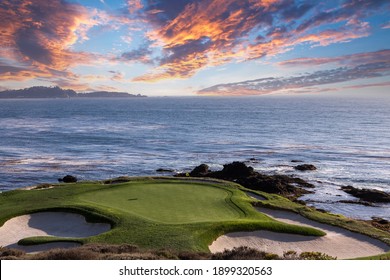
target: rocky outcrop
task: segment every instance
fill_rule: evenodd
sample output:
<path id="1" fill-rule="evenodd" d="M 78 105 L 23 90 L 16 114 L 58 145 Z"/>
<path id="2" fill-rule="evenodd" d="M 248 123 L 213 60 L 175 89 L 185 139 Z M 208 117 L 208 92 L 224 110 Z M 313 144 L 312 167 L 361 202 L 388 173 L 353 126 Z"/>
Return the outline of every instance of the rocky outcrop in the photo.
<path id="1" fill-rule="evenodd" d="M 356 188 L 352 186 L 344 186 L 340 189 L 347 193 L 364 201 L 378 203 L 389 203 L 390 201 L 390 194 L 385 192 L 373 189 L 364 189 L 366 188 L 360 189 Z"/>
<path id="2" fill-rule="evenodd" d="M 214 172 L 216 173 L 213 175 L 220 176 L 224 179 L 232 180 L 246 178 L 254 175 L 255 173 L 253 168 L 246 165 L 245 163 L 241 162 L 232 162 L 232 163 L 224 165 L 222 170 L 218 172 Z"/>
<path id="3" fill-rule="evenodd" d="M 315 166 L 311 164 L 300 164 L 302 165 L 298 165 L 293 168 L 300 171 L 313 171 L 317 169 L 316 166 Z"/>
<path id="4" fill-rule="evenodd" d="M 71 175 L 67 175 L 65 176 L 61 179 L 62 178 L 58 179 L 58 181 L 66 183 L 74 183 L 78 181 L 77 177 Z"/>
<path id="5" fill-rule="evenodd" d="M 233 162 L 223 166 L 223 169 L 219 171 L 210 171 L 208 166 L 206 164 L 202 164 L 193 169 L 189 174 L 192 177 L 208 177 L 226 180 L 235 182 L 247 188 L 266 192 L 279 194 L 289 198 L 296 198 L 304 194 L 310 193 L 312 192 L 305 188 L 313 188 L 313 185 L 299 178 L 283 175 L 270 175 L 262 174 L 256 171 L 251 167 L 242 162 Z M 180 174 L 176 176 L 185 176 L 185 174 Z"/>
<path id="6" fill-rule="evenodd" d="M 190 172 L 190 176 L 193 177 L 207 177 L 207 176 L 209 173 L 209 166 L 206 164 L 202 164 L 196 167 Z"/>

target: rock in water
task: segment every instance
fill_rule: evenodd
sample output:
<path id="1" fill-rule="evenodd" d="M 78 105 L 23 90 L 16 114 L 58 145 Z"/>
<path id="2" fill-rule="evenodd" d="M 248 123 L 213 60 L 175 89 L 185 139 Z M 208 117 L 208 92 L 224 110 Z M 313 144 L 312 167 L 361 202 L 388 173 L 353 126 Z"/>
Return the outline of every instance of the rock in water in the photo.
<path id="1" fill-rule="evenodd" d="M 390 194 L 385 192 L 373 189 L 359 189 L 352 186 L 344 186 L 340 189 L 347 193 L 364 201 L 380 203 L 389 203 L 390 201 Z"/>
<path id="2" fill-rule="evenodd" d="M 202 164 L 196 167 L 190 172 L 190 176 L 193 177 L 203 177 L 207 175 L 208 175 L 209 171 L 209 166 L 206 164 Z"/>
<path id="3" fill-rule="evenodd" d="M 225 164 L 222 171 L 221 172 L 225 178 L 230 178 L 235 179 L 242 178 L 250 176 L 254 174 L 254 169 L 251 167 L 242 162 L 241 162 L 236 161 L 229 164 Z"/>
<path id="4" fill-rule="evenodd" d="M 245 187 L 250 189 L 264 191 L 270 193 L 276 193 L 292 199 L 296 198 L 304 194 L 312 193 L 304 188 L 313 188 L 315 186 L 301 179 L 284 175 L 267 175 L 257 172 L 251 167 L 242 162 L 237 162 L 237 161 L 225 165 L 221 171 L 210 171 L 208 165 L 204 164 L 198 166 L 188 174 L 192 177 L 207 177 L 226 180 L 233 181 Z M 185 176 L 185 173 L 176 175 L 179 177 Z"/>
<path id="5" fill-rule="evenodd" d="M 317 169 L 314 165 L 310 164 L 301 164 L 303 165 L 298 165 L 293 168 L 300 171 L 312 171 Z"/>
<path id="6" fill-rule="evenodd" d="M 74 176 L 70 175 L 66 175 L 66 176 L 62 178 L 62 181 L 65 183 L 73 183 L 77 182 L 77 178 Z"/>

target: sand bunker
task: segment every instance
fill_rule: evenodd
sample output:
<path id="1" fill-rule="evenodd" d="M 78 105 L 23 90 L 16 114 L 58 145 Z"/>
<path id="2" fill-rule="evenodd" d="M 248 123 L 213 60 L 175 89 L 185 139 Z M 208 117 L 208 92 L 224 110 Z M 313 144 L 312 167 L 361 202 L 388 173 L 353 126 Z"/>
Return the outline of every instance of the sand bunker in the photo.
<path id="1" fill-rule="evenodd" d="M 307 251 L 315 251 L 324 253 L 338 258 L 339 259 L 352 258 L 375 255 L 384 253 L 390 250 L 390 246 L 380 241 L 361 234 L 351 232 L 347 230 L 313 221 L 291 212 L 285 211 L 266 209 L 268 208 L 256 208 L 261 212 L 277 220 L 287 223 L 317 228 L 327 233 L 325 237 L 320 237 L 304 236 L 292 234 L 278 233 L 267 231 L 241 232 L 231 233 L 221 236 L 209 246 L 210 252 L 221 252 L 227 249 L 232 249 L 235 247 L 245 246 L 280 255 L 284 252 L 292 250 L 299 253 Z"/>
<path id="2" fill-rule="evenodd" d="M 78 246 L 80 244 L 73 242 L 57 242 L 31 246 L 24 246 L 16 245 L 18 241 L 24 238 L 38 236 L 77 237 L 85 237 L 97 235 L 112 229 L 110 225 L 105 223 L 90 223 L 86 222 L 85 217 L 79 214 L 63 212 L 41 212 L 17 217 L 8 220 L 0 229 L 0 246 L 5 247 L 21 249 L 28 252 L 41 251 L 54 248 L 66 248 Z"/>

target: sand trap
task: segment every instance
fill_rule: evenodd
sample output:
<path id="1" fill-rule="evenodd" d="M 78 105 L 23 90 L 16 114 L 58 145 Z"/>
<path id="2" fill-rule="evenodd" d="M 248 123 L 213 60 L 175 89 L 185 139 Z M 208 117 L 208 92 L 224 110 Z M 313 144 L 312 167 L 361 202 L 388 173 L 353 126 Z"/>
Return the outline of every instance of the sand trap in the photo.
<path id="1" fill-rule="evenodd" d="M 280 255 L 289 250 L 293 250 L 299 253 L 307 251 L 318 251 L 338 258 L 339 259 L 352 258 L 375 255 L 384 253 L 390 250 L 390 246 L 380 241 L 361 234 L 351 232 L 347 230 L 313 221 L 291 212 L 285 211 L 266 209 L 268 208 L 256 208 L 261 212 L 275 219 L 286 223 L 314 227 L 326 232 L 327 235 L 323 237 L 314 237 L 272 232 L 268 231 L 240 232 L 230 233 L 219 237 L 209 246 L 210 252 L 221 252 L 227 249 L 232 249 L 235 247 L 245 246 Z"/>
<path id="2" fill-rule="evenodd" d="M 249 197 L 254 198 L 258 200 L 267 200 L 265 197 L 254 193 L 248 192 L 245 193 L 249 196 Z"/>
<path id="3" fill-rule="evenodd" d="M 111 225 L 104 223 L 88 223 L 83 215 L 64 212 L 42 212 L 16 217 L 9 220 L 0 228 L 0 246 L 4 247 L 21 249 L 28 252 L 41 251 L 53 248 L 66 248 L 78 246 L 80 244 L 73 242 L 56 242 L 39 245 L 29 246 L 23 246 L 17 245 L 18 241 L 24 238 L 38 236 L 77 237 L 85 237 L 97 235 L 111 229 Z"/>

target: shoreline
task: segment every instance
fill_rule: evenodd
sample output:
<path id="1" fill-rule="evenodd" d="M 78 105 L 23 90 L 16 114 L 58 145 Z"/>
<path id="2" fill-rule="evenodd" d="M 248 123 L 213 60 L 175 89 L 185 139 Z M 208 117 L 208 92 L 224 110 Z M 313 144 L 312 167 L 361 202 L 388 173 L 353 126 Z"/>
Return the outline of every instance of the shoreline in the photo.
<path id="1" fill-rule="evenodd" d="M 261 165 L 263 161 L 252 158 L 248 158 L 241 161 L 254 167 L 255 171 L 271 177 L 277 175 L 301 178 L 307 182 L 314 186 L 314 188 L 306 188 L 310 193 L 303 194 L 299 199 L 308 205 L 334 213 L 340 214 L 350 218 L 369 221 L 373 217 L 377 217 L 390 220 L 390 204 L 386 203 L 362 201 L 355 197 L 343 191 L 342 188 L 354 185 L 358 190 L 366 187 L 348 182 L 344 184 L 332 183 L 332 187 L 330 190 L 328 185 L 323 185 L 325 181 L 313 180 L 312 176 L 316 176 L 315 171 L 296 171 L 292 172 L 295 164 L 299 164 L 305 162 L 298 160 L 288 160 L 286 167 L 292 170 L 287 172 L 274 170 L 272 172 L 268 170 L 269 166 L 264 165 L 265 169 L 262 169 Z M 41 173 L 44 175 L 30 178 L 28 177 L 24 180 L 18 179 L 14 185 L 7 176 L 5 183 L 0 184 L 0 192 L 6 192 L 10 190 L 24 189 L 28 183 L 19 183 L 24 181 L 26 182 L 31 181 L 37 184 L 43 184 L 50 182 L 49 184 L 56 184 L 57 178 L 66 174 L 65 172 L 51 174 L 49 171 Z M 127 173 L 113 173 L 114 177 L 123 174 L 129 174 L 129 176 L 159 176 L 162 174 L 170 176 L 184 172 L 190 172 L 191 168 L 178 168 L 172 167 L 171 172 L 160 172 L 153 168 L 142 171 L 138 170 Z M 70 169 L 69 173 L 77 175 L 83 180 L 103 180 L 111 174 L 104 174 L 104 172 L 96 177 L 94 173 L 79 174 L 81 173 Z M 48 159 L 47 166 L 61 164 L 58 159 Z M 221 162 L 210 164 L 215 169 L 219 168 L 224 165 Z M 82 161 L 75 166 L 82 166 L 87 163 Z M 36 163 L 43 164 L 47 164 L 38 159 Z M 69 159 L 65 159 L 65 164 L 70 165 Z M 375 188 L 369 187 L 366 189 L 375 190 Z M 384 192 L 390 192 L 386 189 L 383 189 Z M 21 161 L 20 164 L 28 164 Z M 0 164 L 6 166 L 6 162 Z M 317 170 L 321 170 L 321 164 Z M 18 161 L 14 161 L 15 165 Z"/>

